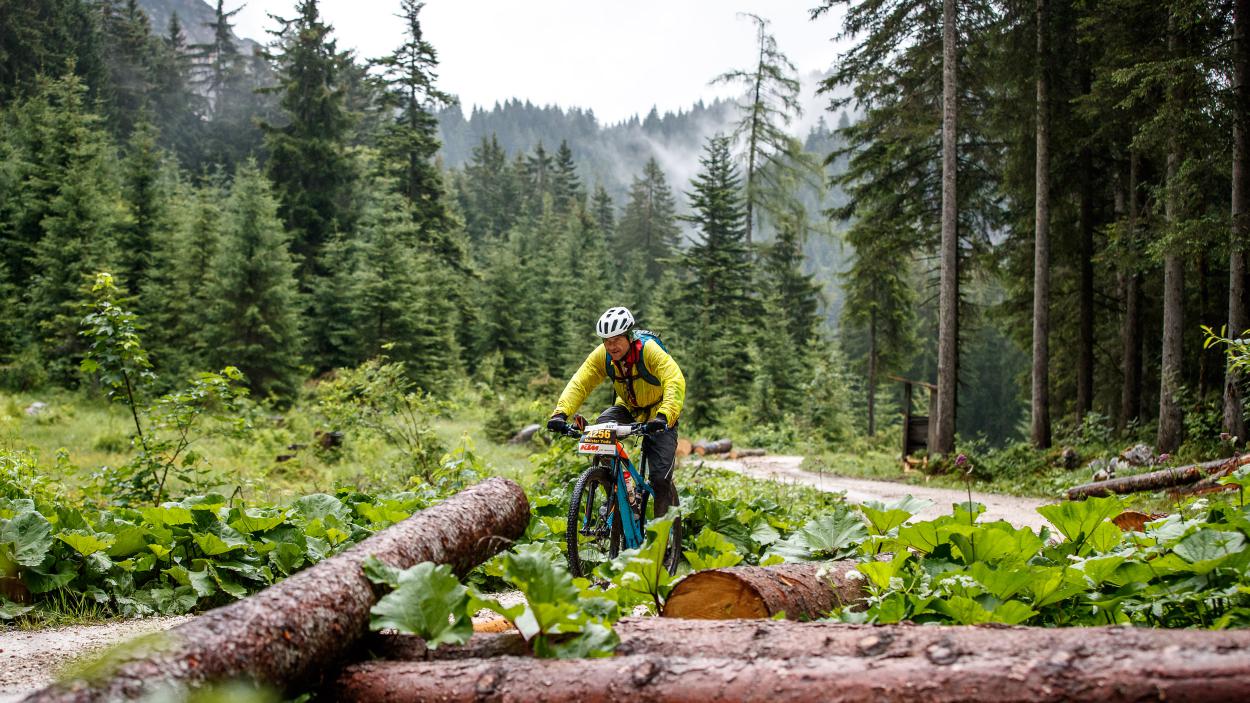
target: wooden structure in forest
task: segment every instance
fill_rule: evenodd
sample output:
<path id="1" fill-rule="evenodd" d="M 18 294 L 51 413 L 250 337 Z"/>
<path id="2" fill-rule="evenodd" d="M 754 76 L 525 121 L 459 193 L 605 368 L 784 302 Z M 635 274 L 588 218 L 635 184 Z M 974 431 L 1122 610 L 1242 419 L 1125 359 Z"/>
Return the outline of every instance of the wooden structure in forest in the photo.
<path id="1" fill-rule="evenodd" d="M 889 377 L 903 384 L 903 407 L 902 460 L 906 461 L 907 457 L 922 450 L 927 451 L 934 441 L 933 433 L 935 428 L 928 415 L 918 415 L 913 413 L 913 386 L 919 386 L 929 390 L 929 408 L 933 408 L 936 402 L 937 385 L 919 381 L 915 381 L 895 376 Z"/>

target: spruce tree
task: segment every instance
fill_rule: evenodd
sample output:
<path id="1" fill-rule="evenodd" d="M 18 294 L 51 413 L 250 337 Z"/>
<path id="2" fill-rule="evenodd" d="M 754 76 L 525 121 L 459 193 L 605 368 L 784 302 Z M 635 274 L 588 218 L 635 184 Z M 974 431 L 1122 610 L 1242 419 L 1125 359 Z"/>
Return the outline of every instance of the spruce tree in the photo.
<path id="1" fill-rule="evenodd" d="M 478 243 L 499 239 L 515 223 L 519 209 L 520 187 L 506 153 L 500 145 L 496 136 L 492 134 L 490 138 L 483 137 L 479 145 L 473 149 L 471 161 L 465 166 L 462 180 L 464 186 L 458 198 L 465 217 L 465 230 L 471 242 Z"/>
<path id="2" fill-rule="evenodd" d="M 437 60 L 436 52 L 424 35 L 419 15 L 424 3 L 417 0 L 400 0 L 405 33 L 405 43 L 375 63 L 381 70 L 382 83 L 385 87 L 382 104 L 391 110 L 394 117 L 386 125 L 379 139 L 384 171 L 411 204 L 411 210 L 425 237 L 439 249 L 445 249 L 446 243 L 437 240 L 451 227 L 443 200 L 443 185 L 441 175 L 433 159 L 439 148 L 438 124 L 433 112 L 440 107 L 452 104 L 453 98 L 435 87 Z M 450 258 L 458 258 L 458 252 L 443 252 Z"/>
<path id="3" fill-rule="evenodd" d="M 288 248 L 289 238 L 278 215 L 278 206 L 266 180 L 250 161 L 236 172 L 228 203 L 221 244 L 212 260 L 206 328 L 210 361 L 215 368 L 233 364 L 245 374 L 254 394 L 261 397 L 269 395 L 285 396 L 293 391 L 298 380 L 302 341 L 299 327 L 301 306 L 295 277 L 296 267 Z"/>
<path id="4" fill-rule="evenodd" d="M 331 27 L 322 21 L 316 0 L 299 0 L 295 19 L 278 19 L 282 27 L 273 33 L 276 38 L 275 62 L 279 73 L 280 104 L 286 125 L 266 127 L 266 144 L 269 151 L 268 173 L 280 203 L 279 213 L 292 237 L 291 248 L 299 265 L 299 280 L 304 291 L 311 290 L 314 279 L 324 272 L 319 269 L 320 251 L 336 231 L 350 232 L 353 222 L 349 208 L 355 175 L 345 148 L 352 117 L 345 108 L 344 93 L 339 75 L 342 62 L 350 59 L 337 50 Z"/>
<path id="5" fill-rule="evenodd" d="M 678 249 L 680 233 L 677 223 L 676 204 L 662 169 L 653 157 L 646 163 L 642 175 L 634 178 L 629 194 L 629 199 L 622 213 L 615 241 L 623 256 L 635 258 L 644 263 L 647 277 L 655 280 Z"/>
<path id="6" fill-rule="evenodd" d="M 572 152 L 566 140 L 562 140 L 556 155 L 551 178 L 551 190 L 555 209 L 558 213 L 567 214 L 574 212 L 575 208 L 584 204 L 584 194 L 580 180 L 578 176 Z"/>
<path id="7" fill-rule="evenodd" d="M 611 196 L 600 182 L 597 182 L 591 199 L 590 213 L 595 225 L 606 243 L 614 241 L 616 232 L 616 223 L 615 204 Z"/>
<path id="8" fill-rule="evenodd" d="M 115 260 L 114 241 L 127 216 L 114 167 L 115 151 L 99 117 L 87 110 L 84 84 L 72 72 L 57 80 L 40 79 L 36 95 L 18 107 L 19 178 L 15 196 L 19 206 L 11 240 L 14 248 L 5 247 L 20 268 L 9 272 L 24 292 L 26 328 L 33 341 L 38 341 L 57 381 L 64 383 L 73 380 L 82 346 L 77 333 L 80 314 L 78 303 L 97 272 L 107 270 Z"/>
<path id="9" fill-rule="evenodd" d="M 143 121 L 137 124 L 129 139 L 122 165 L 123 187 L 130 213 L 126 227 L 122 230 L 119 242 L 119 256 L 116 269 L 117 276 L 126 288 L 142 297 L 156 236 L 156 230 L 165 218 L 170 194 L 162 189 L 160 174 L 163 157 L 157 145 L 157 129 L 149 122 Z"/>
<path id="10" fill-rule="evenodd" d="M 692 214 L 686 218 L 697 228 L 694 241 L 682 258 L 689 277 L 683 327 L 691 340 L 689 359 L 683 362 L 683 368 L 688 367 L 688 390 L 692 422 L 697 425 L 714 422 L 737 400 L 749 394 L 750 371 L 743 359 L 748 338 L 747 332 L 757 317 L 750 286 L 751 273 L 750 256 L 746 244 L 745 204 L 740 176 L 731 154 L 729 136 L 715 136 L 710 138 L 700 159 L 700 170 L 692 181 L 692 190 L 689 194 Z"/>

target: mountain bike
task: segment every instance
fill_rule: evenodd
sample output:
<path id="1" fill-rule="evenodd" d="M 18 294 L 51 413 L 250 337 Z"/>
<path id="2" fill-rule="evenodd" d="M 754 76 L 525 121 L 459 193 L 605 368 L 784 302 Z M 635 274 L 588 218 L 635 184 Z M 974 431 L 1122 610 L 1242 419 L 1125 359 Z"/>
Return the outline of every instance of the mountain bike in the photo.
<path id="1" fill-rule="evenodd" d="M 646 479 L 647 463 L 645 454 L 637 469 L 620 441 L 624 438 L 647 435 L 644 423 L 623 424 L 608 422 L 579 429 L 571 423 L 563 434 L 578 439 L 577 454 L 592 456 L 592 464 L 579 477 L 573 489 L 566 526 L 567 556 L 570 572 L 576 577 L 590 577 L 598 565 L 615 558 L 621 550 L 642 547 L 646 534 L 645 525 L 648 504 L 654 496 L 653 488 Z M 675 573 L 680 553 L 681 536 L 679 519 L 675 519 L 664 558 L 664 566 L 671 573 Z"/>

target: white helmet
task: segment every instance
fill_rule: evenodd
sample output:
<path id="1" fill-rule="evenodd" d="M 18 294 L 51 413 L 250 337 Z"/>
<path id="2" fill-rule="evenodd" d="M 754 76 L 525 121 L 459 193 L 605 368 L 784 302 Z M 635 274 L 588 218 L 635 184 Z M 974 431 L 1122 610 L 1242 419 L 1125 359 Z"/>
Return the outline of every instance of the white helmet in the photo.
<path id="1" fill-rule="evenodd" d="M 599 337 L 606 339 L 624 334 L 630 330 L 636 322 L 632 314 L 626 307 L 612 307 L 602 314 L 596 325 L 596 332 Z"/>

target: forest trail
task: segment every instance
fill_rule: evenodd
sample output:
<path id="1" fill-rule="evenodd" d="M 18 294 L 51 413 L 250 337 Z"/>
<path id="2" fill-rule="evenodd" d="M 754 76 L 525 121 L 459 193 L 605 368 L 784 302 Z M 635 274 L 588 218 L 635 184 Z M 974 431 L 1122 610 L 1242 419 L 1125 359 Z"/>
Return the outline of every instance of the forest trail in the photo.
<path id="1" fill-rule="evenodd" d="M 915 516 L 921 519 L 931 519 L 950 513 L 952 504 L 968 501 L 967 491 L 875 480 L 851 478 L 810 472 L 800 468 L 803 456 L 767 455 L 760 457 L 748 457 L 732 460 L 703 458 L 708 467 L 728 470 L 754 478 L 804 484 L 824 491 L 845 493 L 847 500 L 856 503 L 872 500 L 888 502 L 908 495 L 932 501 L 932 505 Z M 1018 527 L 1027 527 L 1037 530 L 1048 523 L 1035 509 L 1052 501 L 1044 499 L 1002 495 L 972 491 L 972 500 L 986 505 L 986 511 L 979 520 L 986 522 L 1004 520 Z"/>

